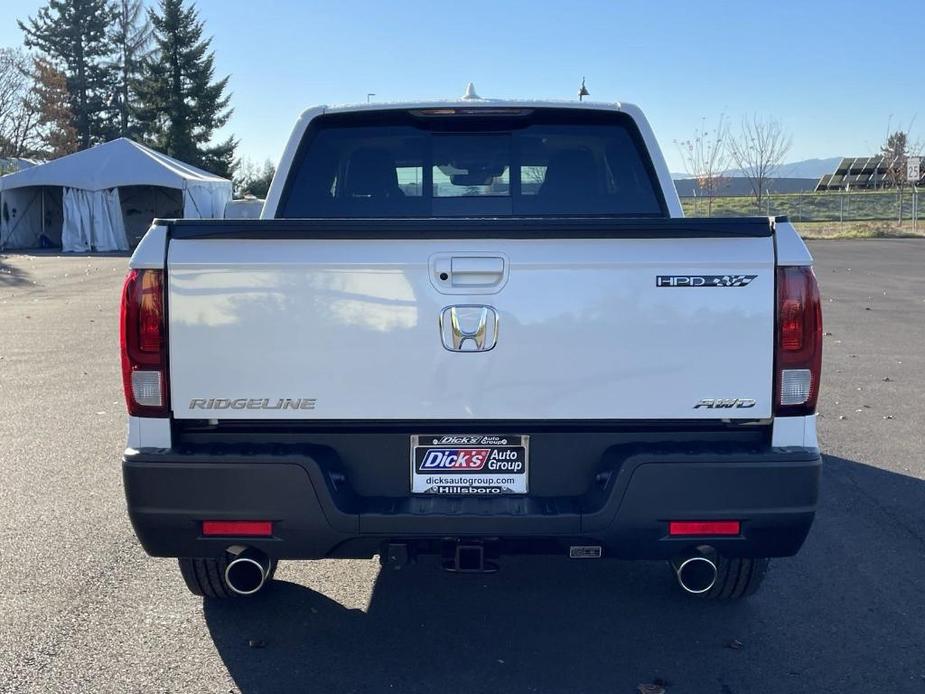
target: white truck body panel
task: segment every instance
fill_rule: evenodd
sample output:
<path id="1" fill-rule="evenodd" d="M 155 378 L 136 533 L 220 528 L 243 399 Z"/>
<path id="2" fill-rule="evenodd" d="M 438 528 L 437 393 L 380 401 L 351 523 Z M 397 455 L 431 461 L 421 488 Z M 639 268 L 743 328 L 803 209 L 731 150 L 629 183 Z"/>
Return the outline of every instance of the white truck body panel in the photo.
<path id="1" fill-rule="evenodd" d="M 307 419 L 761 419 L 770 417 L 774 305 L 774 238 L 761 238 L 423 240 L 172 240 L 167 258 L 171 407 L 176 418 Z M 454 353 L 443 347 L 438 321 L 445 306 L 492 305 L 500 319 L 497 347 L 488 352 Z M 506 258 L 507 281 L 494 295 L 445 293 L 436 290 L 431 259 L 444 256 Z M 288 399 L 316 399 L 315 409 L 191 409 L 195 399 Z M 698 288 L 656 287 L 657 275 L 756 275 L 747 286 Z M 695 406 L 704 398 L 754 401 L 753 406 L 722 409 Z"/>
<path id="2" fill-rule="evenodd" d="M 156 223 L 147 232 L 131 256 L 129 263 L 130 269 L 163 269 L 165 264 L 167 241 L 167 227 Z"/>
<path id="3" fill-rule="evenodd" d="M 778 221 L 775 225 L 775 235 L 777 264 L 781 266 L 811 266 L 814 262 L 806 245 L 790 221 Z"/>

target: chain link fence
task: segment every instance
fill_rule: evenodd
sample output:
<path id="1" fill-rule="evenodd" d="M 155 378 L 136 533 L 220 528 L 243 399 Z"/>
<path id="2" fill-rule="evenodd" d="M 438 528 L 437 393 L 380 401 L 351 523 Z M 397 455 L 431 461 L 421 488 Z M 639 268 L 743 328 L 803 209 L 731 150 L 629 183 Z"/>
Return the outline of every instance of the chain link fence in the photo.
<path id="1" fill-rule="evenodd" d="M 881 222 L 893 224 L 915 225 L 922 231 L 925 218 L 922 214 L 921 205 L 924 201 L 920 190 L 906 189 L 901 194 L 897 191 L 839 191 L 768 195 L 759 209 L 752 196 L 717 196 L 711 200 L 704 196 L 680 198 L 687 216 L 709 216 L 726 217 L 760 215 L 775 216 L 786 215 L 794 222 Z"/>

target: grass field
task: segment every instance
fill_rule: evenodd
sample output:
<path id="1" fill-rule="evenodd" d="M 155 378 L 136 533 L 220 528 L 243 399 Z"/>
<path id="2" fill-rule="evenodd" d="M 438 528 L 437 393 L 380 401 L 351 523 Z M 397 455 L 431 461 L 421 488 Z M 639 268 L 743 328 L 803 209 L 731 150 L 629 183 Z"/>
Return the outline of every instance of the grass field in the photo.
<path id="1" fill-rule="evenodd" d="M 795 222 L 796 227 L 802 237 L 808 239 L 855 239 L 904 238 L 925 237 L 925 217 L 919 219 L 917 230 L 913 228 L 913 224 L 907 221 L 900 225 L 894 220 L 869 221 L 821 222 Z"/>
<path id="2" fill-rule="evenodd" d="M 873 191 L 869 192 L 833 192 L 771 195 L 759 211 L 752 198 L 745 196 L 723 196 L 712 198 L 712 216 L 723 217 L 761 215 L 787 215 L 805 238 L 875 238 L 925 235 L 925 213 L 920 209 L 925 203 L 925 195 L 918 195 L 918 228 L 914 229 L 911 220 L 913 212 L 913 191 L 905 191 L 902 201 L 903 223 L 899 224 L 900 199 L 895 191 Z M 682 197 L 682 205 L 687 216 L 707 216 L 710 209 L 707 198 Z"/>

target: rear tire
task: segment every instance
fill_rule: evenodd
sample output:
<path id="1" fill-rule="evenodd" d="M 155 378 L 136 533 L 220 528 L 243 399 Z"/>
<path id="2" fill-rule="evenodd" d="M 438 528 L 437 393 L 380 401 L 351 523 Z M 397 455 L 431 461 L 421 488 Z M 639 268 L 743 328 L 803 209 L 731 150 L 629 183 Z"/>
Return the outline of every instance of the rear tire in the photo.
<path id="1" fill-rule="evenodd" d="M 717 577 L 713 586 L 707 592 L 691 597 L 716 600 L 737 600 L 748 597 L 756 592 L 763 582 L 769 568 L 769 558 L 731 558 L 719 557 L 717 561 Z"/>
<path id="2" fill-rule="evenodd" d="M 223 599 L 249 597 L 240 595 L 229 588 L 224 577 L 228 562 L 227 555 L 217 558 L 192 558 L 182 557 L 177 559 L 181 574 L 188 589 L 195 595 L 208 598 Z M 258 593 L 265 589 L 267 584 L 272 580 L 278 564 L 275 560 L 271 560 L 269 572 L 265 584 Z"/>

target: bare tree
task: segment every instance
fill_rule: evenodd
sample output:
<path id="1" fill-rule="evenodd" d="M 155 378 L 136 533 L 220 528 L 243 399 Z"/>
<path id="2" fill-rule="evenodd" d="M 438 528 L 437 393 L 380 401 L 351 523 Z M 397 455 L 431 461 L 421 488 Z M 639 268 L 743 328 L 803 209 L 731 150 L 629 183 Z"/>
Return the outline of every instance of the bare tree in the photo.
<path id="1" fill-rule="evenodd" d="M 21 50 L 5 48 L 0 50 L 0 157 L 10 158 L 27 157 L 53 158 L 77 151 L 76 131 L 73 125 L 73 117 L 68 105 L 70 99 L 65 75 L 44 59 L 32 57 Z"/>
<path id="2" fill-rule="evenodd" d="M 3 47 L 0 51 L 0 156 L 7 158 L 26 157 L 35 153 L 38 143 L 40 120 L 30 96 L 33 85 L 31 70 L 31 58 L 21 50 Z"/>
<path id="3" fill-rule="evenodd" d="M 535 192 L 540 188 L 545 180 L 546 170 L 547 166 L 521 165 L 521 173 L 522 183 L 525 182 L 532 184 Z"/>
<path id="4" fill-rule="evenodd" d="M 908 130 L 899 129 L 893 132 L 889 132 L 885 142 L 881 147 L 880 152 L 882 156 L 886 179 L 889 185 L 897 191 L 898 199 L 898 221 L 901 226 L 903 219 L 903 205 L 904 189 L 908 183 L 916 184 L 918 181 L 907 181 L 907 164 L 909 156 L 918 156 L 922 149 L 922 142 L 910 142 Z"/>
<path id="5" fill-rule="evenodd" d="M 695 130 L 692 139 L 674 142 L 682 157 L 686 171 L 697 183 L 698 189 L 708 198 L 708 216 L 712 216 L 712 205 L 714 196 L 724 182 L 724 174 L 729 167 L 729 151 L 727 145 L 728 128 L 724 114 L 721 114 L 715 128 L 711 129 L 706 128 L 706 119 L 702 120 L 701 126 Z"/>
<path id="6" fill-rule="evenodd" d="M 779 120 L 752 115 L 743 118 L 739 132 L 728 139 L 729 152 L 732 160 L 747 180 L 759 212 L 767 195 L 769 183 L 780 167 L 792 144 L 792 139 Z"/>

